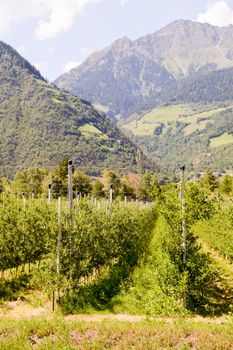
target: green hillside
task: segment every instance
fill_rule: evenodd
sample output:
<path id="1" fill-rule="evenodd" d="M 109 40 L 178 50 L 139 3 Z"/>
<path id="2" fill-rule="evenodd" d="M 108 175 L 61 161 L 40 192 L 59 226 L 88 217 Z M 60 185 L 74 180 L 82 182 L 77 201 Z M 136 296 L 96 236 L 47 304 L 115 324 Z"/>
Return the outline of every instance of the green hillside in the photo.
<path id="1" fill-rule="evenodd" d="M 0 41 L 0 131 L 1 135 L 0 146 L 0 175 L 4 176 L 12 174 L 18 170 L 32 166 L 53 166 L 65 157 L 72 157 L 78 167 L 97 171 L 108 166 L 112 166 L 120 168 L 131 167 L 135 162 L 135 146 L 123 135 L 121 131 L 88 103 L 58 89 L 44 80 L 38 71 L 9 46 Z"/>
<path id="2" fill-rule="evenodd" d="M 233 92 L 232 88 L 233 82 L 233 68 L 218 70 L 210 72 L 199 72 L 194 75 L 178 81 L 174 84 L 173 84 L 165 90 L 161 92 L 160 101 L 164 103 L 201 103 L 213 103 L 213 101 L 217 102 L 232 101 L 233 99 Z"/>
<path id="3" fill-rule="evenodd" d="M 158 107 L 141 115 L 137 115 L 133 120 L 130 117 L 125 123 L 121 123 L 121 126 L 127 135 L 131 136 L 138 145 L 145 145 L 148 152 L 156 159 L 157 163 L 167 169 L 176 167 L 183 163 L 187 164 L 190 170 L 204 170 L 207 166 L 220 171 L 228 169 L 232 169 L 232 161 L 231 157 L 233 146 L 233 117 L 232 102 L 228 104 L 213 104 L 209 105 L 195 104 L 178 104 Z"/>

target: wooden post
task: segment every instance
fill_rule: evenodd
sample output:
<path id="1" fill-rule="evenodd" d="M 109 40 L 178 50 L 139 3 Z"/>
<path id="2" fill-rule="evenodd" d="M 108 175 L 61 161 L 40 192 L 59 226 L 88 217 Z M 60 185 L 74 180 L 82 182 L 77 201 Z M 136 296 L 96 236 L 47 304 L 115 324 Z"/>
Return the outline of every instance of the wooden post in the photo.
<path id="1" fill-rule="evenodd" d="M 56 271 L 59 276 L 60 274 L 60 262 L 61 244 L 62 235 L 61 218 L 61 198 L 59 195 L 58 200 L 58 228 L 57 245 L 57 252 L 56 267 Z M 57 294 L 57 302 L 59 305 L 60 301 L 60 292 L 58 287 Z"/>
<path id="2" fill-rule="evenodd" d="M 73 185 L 72 176 L 73 168 L 73 164 L 72 160 L 69 160 L 68 165 L 68 202 L 70 211 L 72 210 L 73 202 Z"/>
<path id="3" fill-rule="evenodd" d="M 113 200 L 113 187 L 111 183 L 110 188 L 110 206 L 112 204 Z"/>
<path id="4" fill-rule="evenodd" d="M 185 207 L 185 182 L 184 178 L 185 166 L 181 166 L 183 167 L 180 167 L 180 192 L 181 210 L 182 230 L 182 241 L 181 245 L 182 249 L 182 259 L 184 271 L 185 274 L 186 261 L 187 259 L 186 242 L 187 230 L 186 226 Z M 187 309 L 187 294 L 186 281 L 184 281 L 183 296 L 183 307 Z"/>
<path id="5" fill-rule="evenodd" d="M 23 202 L 24 210 L 26 207 L 26 197 L 24 192 L 23 194 Z"/>
<path id="6" fill-rule="evenodd" d="M 47 202 L 49 206 L 51 203 L 51 184 L 49 184 L 48 187 L 48 199 Z"/>

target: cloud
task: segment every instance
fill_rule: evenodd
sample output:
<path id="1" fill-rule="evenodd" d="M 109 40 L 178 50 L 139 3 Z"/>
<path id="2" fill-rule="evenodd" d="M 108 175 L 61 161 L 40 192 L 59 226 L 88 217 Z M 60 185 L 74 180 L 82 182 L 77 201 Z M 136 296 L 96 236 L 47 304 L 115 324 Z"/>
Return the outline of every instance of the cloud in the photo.
<path id="1" fill-rule="evenodd" d="M 20 0 L 20 6 L 19 1 L 15 0 L 0 0 L 0 34 L 2 34 L 13 29 L 14 29 L 15 25 L 25 20 L 32 18 L 38 18 L 46 14 L 46 9 L 43 4 L 43 1 L 37 0 Z"/>
<path id="2" fill-rule="evenodd" d="M 87 56 L 91 54 L 93 51 L 94 50 L 92 50 L 87 47 L 81 47 L 80 50 L 82 54 Z"/>
<path id="3" fill-rule="evenodd" d="M 70 61 L 66 62 L 63 68 L 63 72 L 66 73 L 70 71 L 71 69 L 76 67 L 80 65 L 81 63 L 82 62 L 74 61 Z"/>
<path id="4" fill-rule="evenodd" d="M 51 38 L 53 38 L 59 33 L 68 31 L 72 25 L 76 16 L 89 4 L 100 2 L 104 0 L 19 0 L 0 0 L 0 35 L 15 28 L 16 25 L 23 22 L 28 19 L 33 18 L 38 20 L 35 31 L 36 37 L 40 40 Z"/>
<path id="5" fill-rule="evenodd" d="M 209 6 L 209 7 L 205 13 L 202 13 L 198 15 L 197 21 L 203 23 L 208 23 L 213 25 L 222 27 L 224 26 L 228 26 L 229 24 L 233 24 L 233 10 L 226 1 L 216 1 L 216 2 Z"/>
<path id="6" fill-rule="evenodd" d="M 120 1 L 121 5 L 121 6 L 125 6 L 129 1 L 130 0 L 122 0 Z"/>

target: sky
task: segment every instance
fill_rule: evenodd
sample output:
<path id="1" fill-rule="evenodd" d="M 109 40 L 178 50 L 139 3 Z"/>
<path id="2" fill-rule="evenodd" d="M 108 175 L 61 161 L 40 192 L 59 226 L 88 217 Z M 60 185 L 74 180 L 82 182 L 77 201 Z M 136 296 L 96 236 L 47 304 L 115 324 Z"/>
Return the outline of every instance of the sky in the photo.
<path id="1" fill-rule="evenodd" d="M 0 0 L 0 39 L 14 47 L 19 53 L 39 69 L 44 77 L 52 81 L 60 75 L 83 62 L 93 51 L 99 50 L 110 44 L 115 40 L 126 36 L 133 41 L 142 36 L 156 31 L 166 25 L 178 19 L 184 19 L 208 23 L 219 26 L 226 26 L 233 23 L 233 0 L 157 0 Z"/>

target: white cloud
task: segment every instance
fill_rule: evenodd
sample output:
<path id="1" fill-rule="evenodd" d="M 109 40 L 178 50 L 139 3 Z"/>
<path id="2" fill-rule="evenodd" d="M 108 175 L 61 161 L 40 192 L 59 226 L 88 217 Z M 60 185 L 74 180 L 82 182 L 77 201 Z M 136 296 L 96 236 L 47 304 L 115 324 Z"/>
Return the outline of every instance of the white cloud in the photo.
<path id="1" fill-rule="evenodd" d="M 129 1 L 130 0 L 122 0 L 120 1 L 121 5 L 121 6 L 125 6 Z"/>
<path id="2" fill-rule="evenodd" d="M 0 34 L 13 29 L 15 25 L 23 21 L 33 17 L 38 18 L 46 14 L 46 9 L 42 3 L 46 1 L 34 0 L 20 0 L 20 5 L 18 0 L 0 0 Z"/>
<path id="3" fill-rule="evenodd" d="M 80 50 L 82 54 L 87 56 L 91 54 L 91 53 L 94 51 L 86 47 L 81 47 Z"/>
<path id="4" fill-rule="evenodd" d="M 227 1 L 216 1 L 216 2 L 209 6 L 209 7 L 205 13 L 202 13 L 198 15 L 197 21 L 203 23 L 208 23 L 213 25 L 222 27 L 224 26 L 228 26 L 229 24 L 233 24 L 233 10 L 229 5 Z"/>
<path id="5" fill-rule="evenodd" d="M 0 34 L 13 29 L 18 24 L 31 18 L 38 19 L 37 27 L 35 31 L 36 37 L 40 40 L 42 40 L 55 37 L 58 33 L 68 31 L 73 23 L 76 16 L 89 4 L 104 1 L 102 0 L 19 0 L 0 0 Z"/>
<path id="6" fill-rule="evenodd" d="M 70 71 L 71 69 L 76 67 L 80 65 L 81 63 L 77 61 L 69 61 L 67 62 L 66 62 L 63 68 L 63 72 L 66 73 Z"/>

